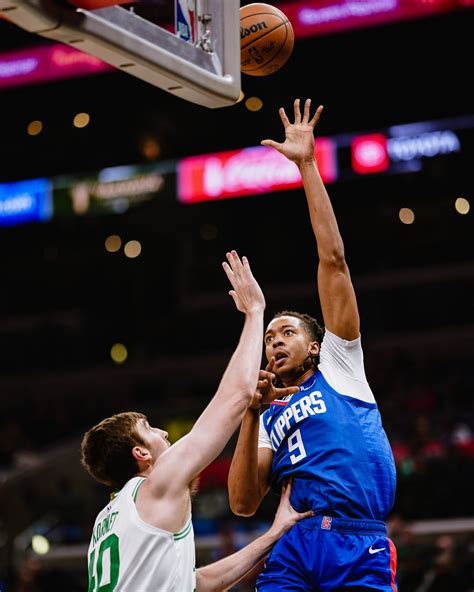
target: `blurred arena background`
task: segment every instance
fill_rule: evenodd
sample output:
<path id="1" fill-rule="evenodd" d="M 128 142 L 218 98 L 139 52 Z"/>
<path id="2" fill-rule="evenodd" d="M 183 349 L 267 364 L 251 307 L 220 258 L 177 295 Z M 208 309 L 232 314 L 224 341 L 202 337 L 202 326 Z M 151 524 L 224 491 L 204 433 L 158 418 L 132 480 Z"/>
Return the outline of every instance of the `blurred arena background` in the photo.
<path id="1" fill-rule="evenodd" d="M 231 247 L 248 256 L 267 297 L 267 315 L 288 307 L 320 315 L 315 305 L 316 252 L 302 192 L 266 153 L 249 150 L 265 138 L 281 139 L 278 107 L 291 108 L 294 97 L 310 98 L 326 107 L 317 131 L 321 161 L 343 236 L 361 310 L 367 376 L 377 398 L 397 462 L 399 490 L 388 526 L 399 551 L 399 592 L 471 592 L 474 585 L 474 438 L 473 434 L 474 242 L 474 94 L 472 83 L 473 1 L 423 0 L 392 2 L 308 2 L 307 24 L 333 20 L 334 26 L 298 34 L 292 58 L 279 72 L 261 79 L 242 75 L 243 101 L 229 108 L 205 109 L 124 74 L 64 51 L 54 61 L 70 74 L 28 78 L 36 59 L 51 55 L 52 43 L 0 19 L 0 243 L 2 279 L 0 298 L 0 590 L 19 592 L 84 591 L 87 586 L 86 549 L 95 515 L 109 494 L 91 481 L 79 467 L 78 448 L 83 431 L 106 415 L 131 409 L 146 411 L 151 422 L 168 430 L 172 440 L 187 432 L 213 393 L 237 338 L 242 320 L 234 309 L 220 262 Z M 235 439 L 221 457 L 204 472 L 193 509 L 200 565 L 240 548 L 270 522 L 276 500 L 270 497 L 254 519 L 232 517 L 227 501 L 226 478 Z M 164 0 L 135 6 L 164 26 L 173 21 L 173 2 Z M 359 16 L 349 25 L 342 12 L 317 13 L 322 7 L 350 5 Z M 404 13 L 414 18 L 370 19 L 367 12 Z M 252 573 L 235 591 L 254 590 Z M 286 8 L 302 2 L 274 3 Z"/>

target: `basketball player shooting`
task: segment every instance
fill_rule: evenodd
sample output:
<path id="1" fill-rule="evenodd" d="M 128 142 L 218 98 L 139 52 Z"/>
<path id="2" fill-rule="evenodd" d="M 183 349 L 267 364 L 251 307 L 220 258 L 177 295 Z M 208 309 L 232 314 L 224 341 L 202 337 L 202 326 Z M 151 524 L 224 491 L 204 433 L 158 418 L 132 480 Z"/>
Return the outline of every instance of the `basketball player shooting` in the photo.
<path id="1" fill-rule="evenodd" d="M 231 508 L 236 515 L 252 516 L 271 487 L 277 491 L 282 481 L 292 477 L 291 505 L 300 512 L 313 510 L 314 516 L 296 526 L 278 541 L 257 581 L 257 592 L 303 591 L 308 592 L 350 591 L 396 591 L 396 549 L 386 533 L 385 521 L 394 501 L 396 474 L 393 456 L 374 397 L 365 376 L 358 307 L 335 215 L 314 157 L 314 130 L 322 111 L 321 105 L 311 118 L 311 100 L 306 100 L 302 114 L 298 98 L 294 103 L 294 124 L 290 122 L 284 110 L 279 110 L 285 133 L 284 143 L 266 139 L 261 144 L 273 147 L 298 166 L 302 179 L 319 256 L 317 283 L 325 330 L 309 315 L 291 311 L 278 312 L 265 330 L 264 345 L 268 366 L 261 373 L 256 394 L 244 417 L 230 470 L 228 483 Z M 298 386 L 300 392 L 281 398 L 274 385 L 275 379 L 285 387 Z M 260 415 L 261 402 L 270 403 L 269 408 Z"/>
<path id="2" fill-rule="evenodd" d="M 171 446 L 165 431 L 150 426 L 145 416 L 134 412 L 120 413 L 104 420 L 86 433 L 82 443 L 82 462 L 87 471 L 98 481 L 118 491 L 96 519 L 88 552 L 89 592 L 206 592 L 226 590 L 240 580 L 266 556 L 277 539 L 298 521 L 313 513 L 296 513 L 289 504 L 291 483 L 283 488 L 282 500 L 274 522 L 268 532 L 231 556 L 196 570 L 194 540 L 191 518 L 191 487 L 196 477 L 222 450 L 240 423 L 257 387 L 265 302 L 261 289 L 252 275 L 248 261 L 232 250 L 223 266 L 232 287 L 230 293 L 238 310 L 246 315 L 239 343 L 229 363 L 216 393 L 189 433 Z M 282 389 L 282 395 L 297 391 L 295 387 Z"/>

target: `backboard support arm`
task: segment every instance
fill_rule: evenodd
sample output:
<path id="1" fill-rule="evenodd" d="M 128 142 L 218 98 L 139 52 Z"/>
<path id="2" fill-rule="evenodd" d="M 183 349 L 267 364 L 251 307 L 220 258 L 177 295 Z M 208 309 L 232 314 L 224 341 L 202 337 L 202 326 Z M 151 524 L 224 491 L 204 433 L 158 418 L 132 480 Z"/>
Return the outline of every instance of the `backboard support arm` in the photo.
<path id="1" fill-rule="evenodd" d="M 216 108 L 235 104 L 239 99 L 241 87 L 240 71 L 239 0 L 208 0 L 198 4 L 206 15 L 207 38 L 193 45 L 122 6 L 115 6 L 93 10 L 87 10 L 48 0 L 0 0 L 0 10 L 9 20 L 27 31 L 67 44 L 96 57 L 127 73 L 188 101 L 210 108 Z"/>

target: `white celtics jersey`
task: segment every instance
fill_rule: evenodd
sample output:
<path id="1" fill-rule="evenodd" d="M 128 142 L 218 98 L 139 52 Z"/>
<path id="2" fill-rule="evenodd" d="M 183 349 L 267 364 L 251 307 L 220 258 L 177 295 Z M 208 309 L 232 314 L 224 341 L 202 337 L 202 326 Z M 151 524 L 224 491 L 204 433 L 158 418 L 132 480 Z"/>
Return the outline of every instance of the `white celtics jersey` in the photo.
<path id="1" fill-rule="evenodd" d="M 143 521 L 137 511 L 135 501 L 138 489 L 144 480 L 143 476 L 131 479 L 117 495 L 100 513 L 96 519 L 88 552 L 89 592 L 194 592 L 196 588 L 194 534 L 191 519 L 182 531 L 175 534 L 155 527 Z"/>

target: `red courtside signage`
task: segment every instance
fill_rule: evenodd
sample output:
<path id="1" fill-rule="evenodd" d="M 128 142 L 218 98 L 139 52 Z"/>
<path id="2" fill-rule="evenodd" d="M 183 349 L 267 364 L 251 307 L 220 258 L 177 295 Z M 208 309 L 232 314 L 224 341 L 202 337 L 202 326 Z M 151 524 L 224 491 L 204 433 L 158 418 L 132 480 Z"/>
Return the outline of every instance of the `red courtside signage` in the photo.
<path id="1" fill-rule="evenodd" d="M 240 196 L 262 194 L 280 190 L 287 190 L 300 187 L 302 184 L 300 175 L 296 165 L 288 160 L 273 148 L 261 146 L 210 154 L 182 159 L 178 165 L 178 199 L 184 203 L 191 203 L 223 199 Z M 337 167 L 334 141 L 328 138 L 317 138 L 315 145 L 315 153 L 321 175 L 326 184 L 337 179 Z"/>
<path id="2" fill-rule="evenodd" d="M 355 172 L 359 174 L 367 174 L 386 171 L 389 167 L 389 156 L 387 150 L 387 138 L 384 134 L 378 133 L 376 134 L 361 135 L 354 137 L 351 143 L 351 149 L 352 167 Z"/>

